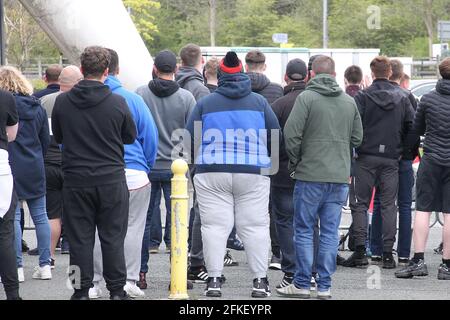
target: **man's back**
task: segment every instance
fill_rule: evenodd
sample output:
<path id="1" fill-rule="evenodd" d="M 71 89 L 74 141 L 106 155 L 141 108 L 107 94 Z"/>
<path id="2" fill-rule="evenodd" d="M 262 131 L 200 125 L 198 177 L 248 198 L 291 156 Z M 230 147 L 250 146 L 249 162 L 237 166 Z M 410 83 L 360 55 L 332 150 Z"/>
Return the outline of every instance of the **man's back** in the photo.
<path id="1" fill-rule="evenodd" d="M 136 135 L 136 128 L 127 104 L 123 98 L 112 93 L 108 87 L 97 81 L 83 80 L 69 92 L 60 95 L 56 101 L 52 117 L 52 128 L 55 139 L 58 143 L 63 144 L 63 169 L 65 176 L 65 182 L 69 186 L 79 187 L 100 185 L 125 181 L 124 166 L 124 144 L 130 144 L 134 142 Z"/>
<path id="2" fill-rule="evenodd" d="M 283 93 L 283 89 L 280 84 L 273 83 L 263 74 L 250 72 L 247 74 L 250 78 L 252 83 L 252 91 L 265 97 L 270 105 L 279 98 L 283 96 L 284 92 Z"/>
<path id="3" fill-rule="evenodd" d="M 182 88 L 192 93 L 192 94 L 197 102 L 202 98 L 210 93 L 210 90 L 204 85 L 204 81 L 203 77 L 199 71 L 192 67 L 181 67 L 176 75 L 176 80 L 180 86 Z"/>
<path id="4" fill-rule="evenodd" d="M 309 82 L 305 92 L 298 97 L 285 128 L 286 148 L 291 160 L 290 165 L 291 172 L 295 171 L 295 178 L 301 181 L 335 183 L 347 183 L 350 175 L 350 147 L 359 145 L 362 135 L 362 131 L 359 113 L 353 99 L 342 92 L 334 78 L 327 75 L 318 75 Z"/>
<path id="5" fill-rule="evenodd" d="M 357 104 L 361 115 L 364 131 L 364 139 L 362 144 L 357 151 L 360 155 L 369 155 L 393 159 L 398 159 L 403 151 L 403 141 L 405 136 L 410 130 L 414 116 L 414 112 L 409 99 L 404 92 L 400 92 L 400 89 L 387 80 L 381 79 L 373 81 L 375 82 L 366 90 L 359 93 L 355 98 Z"/>
<path id="6" fill-rule="evenodd" d="M 172 141 L 172 134 L 177 130 L 184 128 L 190 114 L 195 106 L 195 100 L 192 94 L 186 90 L 179 88 L 177 84 L 173 81 L 162 80 L 158 79 L 157 83 L 164 83 L 167 85 L 164 90 L 163 87 L 155 85 L 155 81 L 151 81 L 152 90 L 148 85 L 138 88 L 136 93 L 142 97 L 150 109 L 158 130 L 159 136 L 159 140 L 158 153 L 154 169 L 165 170 L 169 170 L 172 160 L 172 153 L 176 145 L 176 141 Z M 174 89 L 167 91 L 170 85 Z"/>

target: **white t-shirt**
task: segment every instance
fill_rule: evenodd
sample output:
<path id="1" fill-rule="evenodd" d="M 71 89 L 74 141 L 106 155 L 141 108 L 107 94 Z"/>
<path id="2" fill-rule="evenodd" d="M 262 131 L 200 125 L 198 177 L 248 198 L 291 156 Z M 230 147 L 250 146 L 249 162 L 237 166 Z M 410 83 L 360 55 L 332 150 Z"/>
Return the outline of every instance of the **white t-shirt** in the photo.
<path id="1" fill-rule="evenodd" d="M 0 196 L 0 218 L 4 217 L 8 211 L 11 205 L 13 186 L 13 177 L 11 171 L 10 165 L 9 164 L 8 153 L 6 150 L 0 149 L 0 191 L 1 189 Z"/>
<path id="2" fill-rule="evenodd" d="M 149 184 L 150 182 L 148 176 L 146 172 L 137 170 L 129 169 L 125 169 L 126 175 L 127 185 L 129 190 L 136 190 L 141 188 Z"/>

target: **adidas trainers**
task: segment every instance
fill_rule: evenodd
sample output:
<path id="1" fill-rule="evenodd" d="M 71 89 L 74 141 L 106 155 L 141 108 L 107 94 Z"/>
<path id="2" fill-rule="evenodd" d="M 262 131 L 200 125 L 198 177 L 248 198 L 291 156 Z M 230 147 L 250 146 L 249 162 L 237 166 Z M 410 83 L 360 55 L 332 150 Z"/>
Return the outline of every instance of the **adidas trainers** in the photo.
<path id="1" fill-rule="evenodd" d="M 217 277 L 209 277 L 207 281 L 207 285 L 205 291 L 205 296 L 213 298 L 219 298 L 223 295 L 222 294 L 221 290 L 222 282 L 221 278 Z"/>
<path id="2" fill-rule="evenodd" d="M 253 288 L 252 295 L 251 293 L 252 298 L 266 298 L 271 296 L 271 292 L 269 286 L 269 281 L 268 281 L 267 277 L 263 278 L 258 278 L 253 280 Z"/>
<path id="3" fill-rule="evenodd" d="M 291 285 L 278 289 L 277 290 L 278 295 L 285 297 L 291 298 L 310 299 L 311 297 L 311 291 L 308 289 L 301 289 L 297 288 L 293 283 Z"/>
<path id="4" fill-rule="evenodd" d="M 292 284 L 294 279 L 294 275 L 292 274 L 288 274 L 286 273 L 283 278 L 281 282 L 276 288 L 279 289 L 286 287 Z"/>
<path id="5" fill-rule="evenodd" d="M 199 267 L 189 267 L 188 272 L 188 280 L 192 281 L 194 283 L 206 283 L 208 280 L 208 274 L 206 268 L 203 266 Z"/>
<path id="6" fill-rule="evenodd" d="M 224 266 L 227 267 L 238 266 L 239 264 L 238 262 L 234 261 L 233 257 L 231 256 L 231 252 L 232 251 L 228 250 L 227 251 L 224 258 Z"/>

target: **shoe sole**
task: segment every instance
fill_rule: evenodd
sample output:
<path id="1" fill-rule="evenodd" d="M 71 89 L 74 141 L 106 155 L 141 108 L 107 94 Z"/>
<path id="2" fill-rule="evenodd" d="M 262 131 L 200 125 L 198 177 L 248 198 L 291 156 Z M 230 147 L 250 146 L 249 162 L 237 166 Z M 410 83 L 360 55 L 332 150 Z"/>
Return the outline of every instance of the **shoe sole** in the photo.
<path id="1" fill-rule="evenodd" d="M 261 293 L 257 292 L 259 293 L 252 292 L 251 297 L 257 299 L 262 299 L 270 297 L 272 295 L 269 293 Z"/>
<path id="2" fill-rule="evenodd" d="M 331 295 L 327 296 L 319 296 L 318 294 L 317 299 L 322 300 L 328 300 L 332 299 L 332 296 Z"/>
<path id="3" fill-rule="evenodd" d="M 278 271 L 281 270 L 281 265 L 270 265 L 269 268 L 270 270 L 274 270 Z"/>
<path id="4" fill-rule="evenodd" d="M 398 267 L 394 265 L 383 265 L 382 268 L 385 269 L 395 269 Z"/>
<path id="5" fill-rule="evenodd" d="M 197 280 L 187 279 L 193 283 L 198 284 L 204 284 L 208 281 L 204 280 Z"/>
<path id="6" fill-rule="evenodd" d="M 438 280 L 450 280 L 450 275 L 444 275 L 438 274 Z"/>
<path id="7" fill-rule="evenodd" d="M 222 293 L 219 291 L 207 291 L 206 293 L 205 291 L 205 296 L 211 298 L 218 298 L 222 297 Z"/>
<path id="8" fill-rule="evenodd" d="M 300 299 L 307 300 L 311 299 L 311 295 L 306 295 L 290 294 L 286 294 L 282 293 L 277 290 L 277 294 L 280 296 L 288 298 L 295 298 Z"/>
<path id="9" fill-rule="evenodd" d="M 414 277 L 426 277 L 430 274 L 428 273 L 421 272 L 419 273 L 412 273 L 404 275 L 396 275 L 395 274 L 396 278 L 403 279 L 412 279 Z"/>
<path id="10" fill-rule="evenodd" d="M 239 263 L 238 262 L 234 262 L 230 264 L 224 264 L 224 267 L 230 267 L 239 266 Z"/>
<path id="11" fill-rule="evenodd" d="M 359 263 L 355 263 L 351 265 L 342 265 L 343 267 L 350 268 L 367 268 L 368 265 L 369 267 L 369 262 L 363 262 Z"/>

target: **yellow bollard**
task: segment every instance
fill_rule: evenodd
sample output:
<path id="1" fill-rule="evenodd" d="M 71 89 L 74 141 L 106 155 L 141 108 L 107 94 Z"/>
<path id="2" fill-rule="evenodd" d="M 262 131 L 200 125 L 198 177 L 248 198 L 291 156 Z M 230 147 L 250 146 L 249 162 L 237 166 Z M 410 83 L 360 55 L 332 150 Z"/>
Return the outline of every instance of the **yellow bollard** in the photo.
<path id="1" fill-rule="evenodd" d="M 188 206 L 189 202 L 188 187 L 188 179 L 185 177 L 188 170 L 188 164 L 183 160 L 180 159 L 173 162 L 171 169 L 174 175 L 172 181 L 171 206 L 172 213 L 171 216 L 171 282 L 169 299 L 180 300 L 190 299 L 187 293 L 187 270 L 188 240 Z"/>

